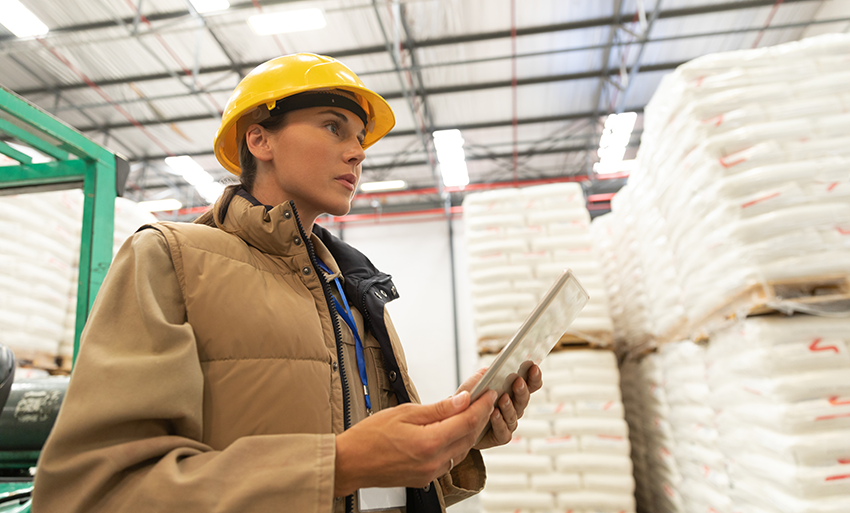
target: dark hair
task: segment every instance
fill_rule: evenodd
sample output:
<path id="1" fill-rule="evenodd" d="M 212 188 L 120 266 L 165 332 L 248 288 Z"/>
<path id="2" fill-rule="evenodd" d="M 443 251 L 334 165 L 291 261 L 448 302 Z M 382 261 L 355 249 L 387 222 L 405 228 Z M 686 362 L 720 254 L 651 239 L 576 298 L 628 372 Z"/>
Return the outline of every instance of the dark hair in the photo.
<path id="1" fill-rule="evenodd" d="M 257 172 L 257 161 L 253 154 L 251 153 L 246 141 L 247 137 L 247 133 L 242 138 L 239 145 L 239 160 L 241 173 L 239 178 L 243 188 L 249 193 L 253 193 L 253 187 Z M 255 124 L 258 124 L 267 130 L 273 133 L 279 131 L 284 127 L 286 119 L 286 113 L 272 117 Z"/>

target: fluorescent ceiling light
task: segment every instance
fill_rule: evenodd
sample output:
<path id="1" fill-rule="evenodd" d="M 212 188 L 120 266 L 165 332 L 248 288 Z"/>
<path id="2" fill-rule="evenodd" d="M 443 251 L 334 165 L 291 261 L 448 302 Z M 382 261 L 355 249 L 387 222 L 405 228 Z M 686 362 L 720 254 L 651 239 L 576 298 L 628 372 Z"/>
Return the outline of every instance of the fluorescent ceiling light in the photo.
<path id="1" fill-rule="evenodd" d="M 4 26 L 16 36 L 20 38 L 48 34 L 49 28 L 43 23 L 30 11 L 17 0 L 0 0 L 0 23 Z"/>
<path id="2" fill-rule="evenodd" d="M 630 140 L 632 131 L 638 114 L 632 112 L 617 114 L 611 114 L 606 119 L 597 154 L 600 157 L 599 168 L 604 171 L 596 171 L 600 174 L 618 173 L 620 170 L 606 171 L 611 169 L 615 169 L 622 160 Z"/>
<path id="3" fill-rule="evenodd" d="M 364 192 L 370 192 L 387 191 L 404 189 L 408 185 L 402 180 L 392 180 L 388 181 L 370 182 L 360 184 L 360 189 Z"/>
<path id="4" fill-rule="evenodd" d="M 292 10 L 274 13 L 251 16 L 248 21 L 254 31 L 259 35 L 268 35 L 289 32 L 296 32 L 320 29 L 326 27 L 326 21 L 321 9 L 315 8 L 298 10 Z"/>
<path id="5" fill-rule="evenodd" d="M 138 203 L 138 206 L 149 212 L 170 211 L 178 210 L 182 207 L 182 203 L 178 200 L 173 198 L 159 200 L 143 201 Z"/>
<path id="6" fill-rule="evenodd" d="M 204 13 L 227 10 L 231 4 L 226 0 L 190 0 L 192 5 L 198 13 Z"/>
<path id="7" fill-rule="evenodd" d="M 468 171 L 465 160 L 465 155 L 463 149 L 464 140 L 459 130 L 455 129 L 448 130 L 434 131 L 433 137 L 439 163 L 440 171 L 444 185 L 448 187 L 463 187 L 469 183 Z"/>
<path id="8" fill-rule="evenodd" d="M 214 180 L 212 176 L 207 172 L 193 159 L 188 156 L 179 156 L 175 157 L 167 157 L 164 162 L 183 177 L 188 183 L 192 184 L 203 198 L 210 203 L 214 203 L 223 192 L 224 186 Z"/>
<path id="9" fill-rule="evenodd" d="M 601 175 L 610 174 L 626 173 L 630 174 L 637 169 L 637 160 L 621 160 L 621 161 L 608 164 L 600 162 L 594 164 L 593 168 L 596 173 Z"/>

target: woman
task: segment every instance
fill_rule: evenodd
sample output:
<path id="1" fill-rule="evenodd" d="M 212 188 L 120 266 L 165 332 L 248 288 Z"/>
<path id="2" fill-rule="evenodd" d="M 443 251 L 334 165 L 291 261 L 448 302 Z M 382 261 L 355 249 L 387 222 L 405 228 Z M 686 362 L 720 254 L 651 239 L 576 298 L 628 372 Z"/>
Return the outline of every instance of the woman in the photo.
<path id="1" fill-rule="evenodd" d="M 514 403 L 506 393 L 497 403 L 494 391 L 471 404 L 468 391 L 481 374 L 470 379 L 455 396 L 431 405 L 419 405 L 397 335 L 383 305 L 398 295 L 388 275 L 378 272 L 367 258 L 314 223 L 319 214 L 347 214 L 359 180 L 365 151 L 395 125 L 391 107 L 338 61 L 310 53 L 275 58 L 252 71 L 237 87 L 227 105 L 215 142 L 215 154 L 225 168 L 241 177 L 241 184 L 229 187 L 212 209 L 193 224 L 159 223 L 144 228 L 122 247 L 95 302 L 63 408 L 39 463 L 33 502 L 33 512 L 264 511 L 358 511 L 375 501 L 411 511 L 438 511 L 481 490 L 485 472 L 478 450 L 508 442 L 532 392 L 542 385 L 539 369 L 514 384 Z M 492 428 L 476 446 L 476 437 L 490 421 Z"/>

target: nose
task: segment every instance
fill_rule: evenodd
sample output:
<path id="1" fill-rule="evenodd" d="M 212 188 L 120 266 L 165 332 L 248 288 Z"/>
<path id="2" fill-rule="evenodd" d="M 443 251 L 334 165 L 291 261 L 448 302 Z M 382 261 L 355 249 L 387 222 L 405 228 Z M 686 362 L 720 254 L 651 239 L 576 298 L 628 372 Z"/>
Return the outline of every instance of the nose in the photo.
<path id="1" fill-rule="evenodd" d="M 366 158 L 365 152 L 357 138 L 353 137 L 344 155 L 346 162 L 350 165 L 355 166 L 361 164 Z"/>

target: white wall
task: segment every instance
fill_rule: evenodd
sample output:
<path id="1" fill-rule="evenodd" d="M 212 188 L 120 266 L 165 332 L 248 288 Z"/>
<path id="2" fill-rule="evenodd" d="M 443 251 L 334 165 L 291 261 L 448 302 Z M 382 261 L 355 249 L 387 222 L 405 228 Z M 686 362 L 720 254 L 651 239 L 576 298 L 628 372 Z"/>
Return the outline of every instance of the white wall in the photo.
<path id="1" fill-rule="evenodd" d="M 343 229 L 343 239 L 367 255 L 377 268 L 392 276 L 401 297 L 387 306 L 404 345 L 410 372 L 424 403 L 433 402 L 451 395 L 456 390 L 455 350 L 448 227 L 445 219 L 419 221 L 413 219 L 404 223 L 347 225 Z M 477 358 L 472 333 L 462 221 L 453 221 L 455 247 L 456 277 L 459 301 L 459 329 L 461 344 L 461 375 L 463 380 L 476 369 Z"/>

